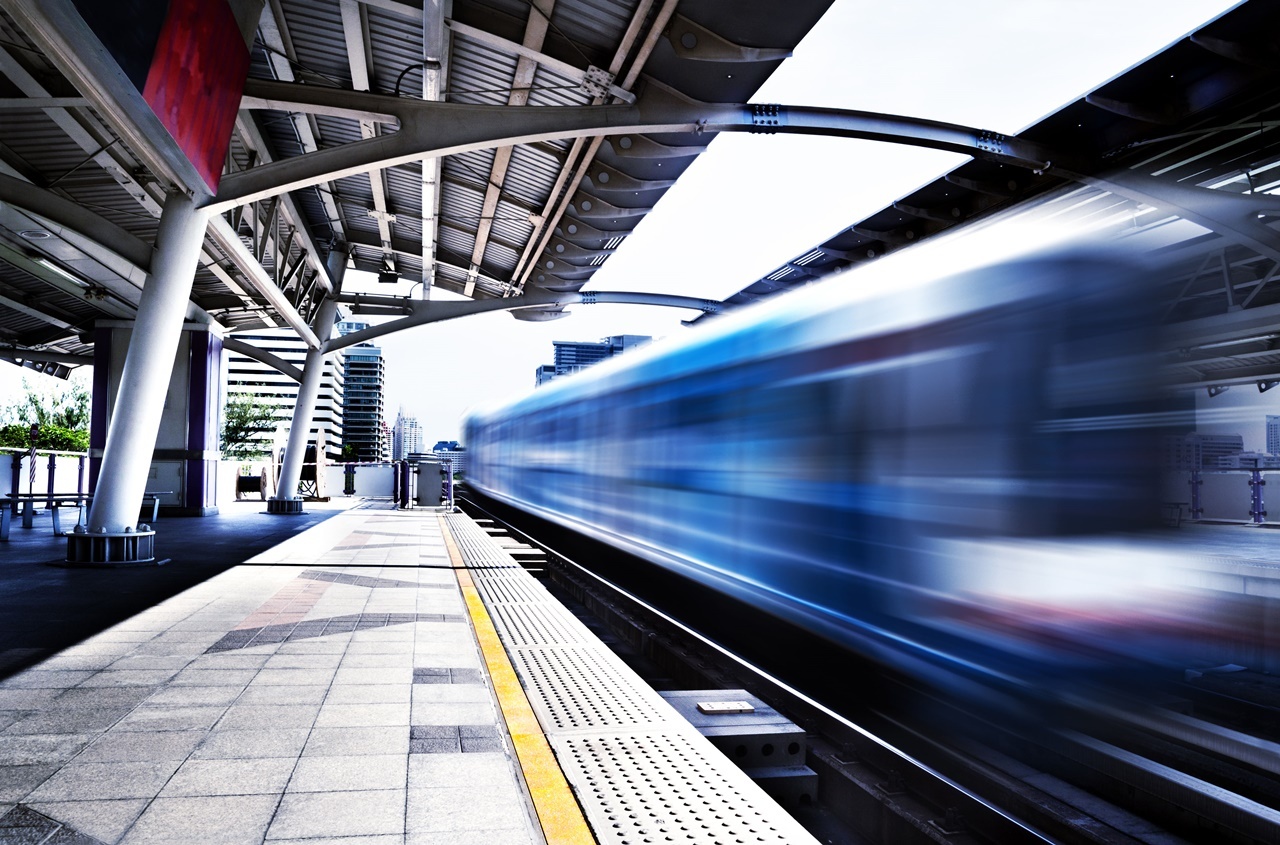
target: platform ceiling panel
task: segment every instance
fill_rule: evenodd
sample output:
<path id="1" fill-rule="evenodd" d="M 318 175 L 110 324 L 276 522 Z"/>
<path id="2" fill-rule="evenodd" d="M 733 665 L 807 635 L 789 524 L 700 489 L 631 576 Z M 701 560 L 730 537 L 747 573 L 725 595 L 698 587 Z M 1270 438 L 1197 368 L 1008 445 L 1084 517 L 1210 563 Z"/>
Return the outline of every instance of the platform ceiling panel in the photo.
<path id="1" fill-rule="evenodd" d="M 609 191 L 591 171 L 601 145 L 588 138 L 551 140 L 497 151 L 490 149 L 444 157 L 433 208 L 423 209 L 423 171 L 420 162 L 364 170 L 223 211 L 210 230 L 192 291 L 193 316 L 233 329 L 307 324 L 330 285 L 324 264 L 333 248 L 351 252 L 357 267 L 379 269 L 391 262 L 405 280 L 429 279 L 481 299 L 534 289 L 548 277 L 534 269 L 567 249 L 552 232 L 587 203 L 629 206 L 624 222 L 595 221 L 618 236 L 577 236 L 561 269 L 582 283 L 666 190 L 665 183 Z M 626 0 L 555 0 L 538 6 L 551 11 L 549 21 L 526 0 L 455 0 L 441 26 L 444 39 L 443 101 L 524 109 L 622 102 L 599 86 L 610 81 L 629 99 L 655 78 L 682 95 L 743 103 L 817 20 L 830 0 L 804 0 L 783 5 L 764 0 L 730 4 Z M 98 274 L 82 283 L 116 292 L 106 299 L 76 302 L 77 322 L 132 317 L 138 286 L 144 282 L 161 206 L 176 174 L 162 138 L 149 137 L 136 122 L 136 102 L 103 81 L 97 52 L 74 45 L 62 14 L 78 15 L 71 0 L 52 0 L 44 4 L 0 3 L 0 99 L 67 97 L 54 108 L 6 108 L 0 126 L 0 172 L 39 187 L 78 210 L 60 223 L 98 232 L 103 241 L 69 264 Z M 377 96 L 423 97 L 423 7 L 412 0 L 268 0 L 251 32 L 249 77 L 322 92 L 350 93 L 356 81 Z M 324 107 L 290 105 L 286 96 L 270 108 L 251 103 L 240 111 L 228 160 L 228 174 L 241 174 L 396 133 L 395 122 Z M 659 139 L 690 147 L 690 158 L 672 159 L 650 139 L 636 139 L 653 154 L 619 158 L 611 145 L 603 147 L 614 172 L 633 180 L 670 182 L 707 143 L 707 136 Z M 706 61 L 671 47 L 686 19 L 730 42 L 775 50 L 778 57 L 747 62 Z M 114 246 L 98 223 L 114 224 L 142 243 L 129 260 L 98 260 Z M 85 352 L 78 331 L 59 329 L 40 339 L 40 350 L 55 353 Z M 0 310 L 0 337 L 26 336 L 26 316 Z M 15 232 L 0 228 L 0 239 L 41 256 L 40 244 L 23 245 Z M 435 266 L 422 268 L 423 241 L 438 243 Z"/>

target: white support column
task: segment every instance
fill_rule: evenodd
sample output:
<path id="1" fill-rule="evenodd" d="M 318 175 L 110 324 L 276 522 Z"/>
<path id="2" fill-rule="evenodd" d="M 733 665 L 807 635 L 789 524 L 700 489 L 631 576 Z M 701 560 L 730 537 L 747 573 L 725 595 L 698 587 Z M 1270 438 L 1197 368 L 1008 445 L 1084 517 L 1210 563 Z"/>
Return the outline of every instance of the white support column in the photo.
<path id="1" fill-rule="evenodd" d="M 268 513 L 281 514 L 302 513 L 302 503 L 297 494 L 308 436 L 317 400 L 324 364 L 323 344 L 329 339 L 335 320 L 338 304 L 334 297 L 326 297 L 320 304 L 312 329 L 321 343 L 321 348 L 308 348 L 303 368 L 303 377 L 300 384 L 278 482 L 276 496 L 268 501 Z M 329 264 L 330 274 L 336 285 L 340 285 L 346 262 L 346 253 L 336 248 L 330 254 Z M 317 454 L 317 464 L 324 458 Z"/>
<path id="2" fill-rule="evenodd" d="M 152 531 L 138 529 L 137 524 L 170 379 L 209 214 L 197 208 L 191 197 L 179 191 L 170 191 L 162 211 L 150 273 L 142 294 L 108 431 L 101 468 L 85 534 L 69 536 L 68 563 L 147 562 L 153 559 Z"/>

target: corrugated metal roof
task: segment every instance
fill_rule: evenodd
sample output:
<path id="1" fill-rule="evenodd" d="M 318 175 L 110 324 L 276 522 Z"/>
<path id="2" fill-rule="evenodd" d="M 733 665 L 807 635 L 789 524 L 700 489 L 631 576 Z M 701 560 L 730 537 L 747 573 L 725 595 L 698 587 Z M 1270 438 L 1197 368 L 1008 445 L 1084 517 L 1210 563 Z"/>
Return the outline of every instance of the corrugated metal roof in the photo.
<path id="1" fill-rule="evenodd" d="M 591 161 L 569 152 L 590 147 L 569 139 L 517 146 L 499 158 L 492 149 L 446 157 L 441 164 L 437 209 L 422 209 L 423 171 L 417 162 L 345 177 L 224 214 L 253 260 L 224 251 L 211 236 L 203 251 L 215 263 L 196 272 L 192 300 L 226 327 L 254 327 L 284 319 L 270 310 L 266 293 L 256 289 L 254 262 L 285 286 L 283 293 L 305 319 L 315 310 L 316 299 L 303 297 L 331 249 L 346 244 L 357 267 L 377 270 L 389 257 L 403 279 L 422 279 L 422 241 L 435 238 L 440 265 L 427 271 L 438 284 L 463 292 L 473 278 L 475 297 L 502 296 L 521 289 L 540 258 L 532 251 L 558 223 Z M 590 67 L 635 63 L 640 46 L 656 37 L 656 56 L 667 50 L 653 28 L 653 12 L 636 21 L 637 0 L 557 0 L 544 35 L 529 0 L 453 0 L 453 19 L 485 33 L 478 38 L 449 28 L 445 99 L 450 103 L 504 106 L 513 99 L 521 43 L 528 40 L 536 62 L 523 108 L 590 104 L 592 100 L 579 75 Z M 355 66 L 367 65 L 371 91 L 421 97 L 423 28 L 418 7 L 406 6 L 401 14 L 377 4 L 357 3 L 345 20 L 338 0 L 274 0 L 266 5 L 250 58 L 250 77 L 349 90 Z M 103 115 L 84 105 L 59 112 L 86 127 L 74 137 L 43 111 L 6 109 L 0 131 L 5 167 L 98 214 L 148 244 L 155 242 L 158 210 L 167 186 L 144 162 L 154 160 L 120 139 L 114 121 L 127 119 L 125 111 Z M 234 172 L 365 141 L 359 121 L 344 114 L 255 110 L 243 112 L 227 161 Z M 770 19 L 803 33 L 817 19 L 830 0 L 795 0 L 784 8 L 765 0 L 745 0 L 714 14 L 699 11 L 703 24 L 747 30 L 768 41 Z M 75 94 L 70 74 L 47 60 L 40 47 L 57 32 L 22 29 L 8 13 L 0 13 L 0 47 L 53 95 Z M 575 269 L 559 268 L 580 282 L 609 255 L 619 237 L 572 240 Z M 12 342 L 46 337 L 26 316 L 0 308 L 0 334 Z M 698 75 L 722 70 L 689 63 L 661 69 L 660 78 L 679 89 L 694 89 Z M 71 311 L 78 321 L 130 313 L 127 306 L 80 299 Z M 641 188 L 627 196 L 614 192 L 606 202 L 649 206 L 662 190 Z M 90 284 L 133 285 L 99 262 L 86 260 L 83 265 L 98 275 Z M 632 158 L 617 170 L 635 176 L 659 169 L 643 158 Z M 50 348 L 83 351 L 77 334 L 64 331 Z M 32 95 L 0 74 L 0 97 Z M 23 280 L 43 292 L 51 310 L 58 302 L 47 281 Z M 27 289 L 0 275 L 0 291 L 27 295 Z M 348 55 L 348 35 L 367 45 L 367 55 Z M 742 80 L 762 78 L 777 62 L 761 63 Z M 623 34 L 631 27 L 638 37 L 621 50 Z M 755 88 L 745 83 L 735 93 L 744 102 Z M 587 179 L 584 188 L 604 193 L 600 180 Z M 707 138 L 688 138 L 673 142 L 703 145 Z M 667 174 L 678 167 L 675 159 L 663 159 Z M 477 268 L 469 260 L 476 253 L 484 255 Z M 396 131 L 380 123 L 377 133 Z"/>

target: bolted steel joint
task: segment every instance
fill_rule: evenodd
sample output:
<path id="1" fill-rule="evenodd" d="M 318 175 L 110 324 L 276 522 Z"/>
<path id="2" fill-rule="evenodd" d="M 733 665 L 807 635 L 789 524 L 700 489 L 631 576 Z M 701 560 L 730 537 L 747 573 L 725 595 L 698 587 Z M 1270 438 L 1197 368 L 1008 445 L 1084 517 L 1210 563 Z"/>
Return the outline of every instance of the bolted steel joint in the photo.
<path id="1" fill-rule="evenodd" d="M 752 133 L 774 134 L 782 123 L 781 106 L 777 104 L 753 104 L 751 107 Z"/>

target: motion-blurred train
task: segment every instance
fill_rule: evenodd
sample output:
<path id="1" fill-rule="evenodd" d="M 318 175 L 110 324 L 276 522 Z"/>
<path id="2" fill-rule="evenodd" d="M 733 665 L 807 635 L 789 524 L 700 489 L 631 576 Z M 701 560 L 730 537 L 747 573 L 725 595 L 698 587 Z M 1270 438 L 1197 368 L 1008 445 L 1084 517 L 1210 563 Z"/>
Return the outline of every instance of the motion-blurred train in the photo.
<path id="1" fill-rule="evenodd" d="M 1169 587 L 1160 556 L 1109 536 L 1155 526 L 1159 516 L 1153 421 L 1166 406 L 1155 373 L 1156 334 L 1144 275 L 1103 251 L 1036 256 L 943 277 L 908 272 L 865 285 L 850 273 L 722 318 L 679 341 L 658 343 L 540 388 L 519 401 L 469 418 L 467 484 L 488 496 L 601 539 L 723 591 L 901 671 L 955 686 L 958 681 L 1032 688 L 1098 669 L 1120 674 L 1164 659 L 1186 624 L 1185 594 Z"/>

